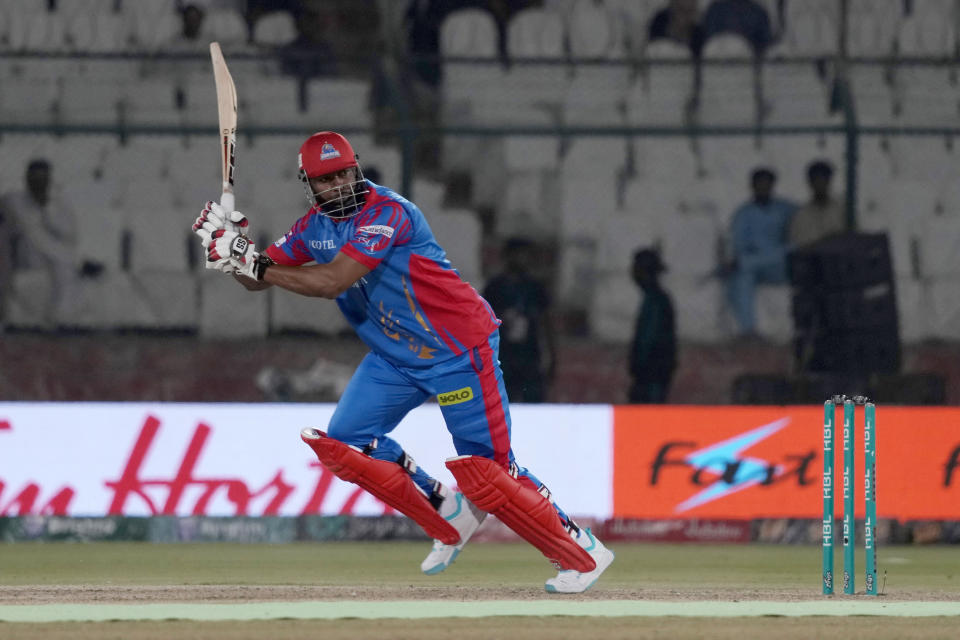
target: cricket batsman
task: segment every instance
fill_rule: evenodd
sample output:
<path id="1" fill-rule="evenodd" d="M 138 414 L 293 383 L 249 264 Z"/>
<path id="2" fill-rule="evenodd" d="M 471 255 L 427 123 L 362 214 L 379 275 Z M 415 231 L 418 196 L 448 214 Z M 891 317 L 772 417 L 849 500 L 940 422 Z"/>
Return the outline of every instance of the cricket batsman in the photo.
<path id="1" fill-rule="evenodd" d="M 560 572 L 544 584 L 550 593 L 579 593 L 589 589 L 615 558 L 589 529 L 582 529 L 554 502 L 548 489 L 529 471 L 517 463 L 512 450 L 509 405 L 498 359 L 499 323 L 489 304 L 452 267 L 419 207 L 391 190 L 365 179 L 351 144 L 340 134 L 324 131 L 310 136 L 299 149 L 299 173 L 310 207 L 281 238 L 261 252 L 247 236 L 248 218 L 209 201 L 193 226 L 207 252 L 207 267 L 229 273 L 250 292 L 277 286 L 301 295 L 334 299 L 348 321 L 369 349 L 338 403 L 326 430 L 304 429 L 300 436 L 332 474 L 359 486 L 418 523 L 435 541 L 421 568 L 426 575 L 442 572 L 452 563 L 489 512 L 542 552 Z M 445 461 L 459 486 L 456 492 L 429 475 L 389 435 L 408 412 L 435 395 L 458 455 Z"/>

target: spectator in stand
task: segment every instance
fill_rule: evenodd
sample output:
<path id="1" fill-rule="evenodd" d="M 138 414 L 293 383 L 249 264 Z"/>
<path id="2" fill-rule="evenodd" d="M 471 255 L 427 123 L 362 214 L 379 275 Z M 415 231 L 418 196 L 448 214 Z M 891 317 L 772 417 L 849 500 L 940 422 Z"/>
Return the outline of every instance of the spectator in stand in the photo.
<path id="1" fill-rule="evenodd" d="M 515 401 L 530 403 L 544 402 L 555 371 L 555 339 L 549 312 L 550 300 L 546 287 L 530 272 L 536 260 L 537 245 L 526 238 L 514 237 L 507 240 L 504 249 L 504 270 L 487 284 L 483 294 L 501 321 L 501 365 L 508 396 Z"/>
<path id="2" fill-rule="evenodd" d="M 757 56 L 761 56 L 773 41 L 773 34 L 770 18 L 765 8 L 754 0 L 713 0 L 706 10 L 702 21 L 705 39 L 709 40 L 712 36 L 722 33 L 738 33 L 748 40 Z"/>
<path id="3" fill-rule="evenodd" d="M 208 55 L 210 38 L 204 32 L 206 12 L 200 5 L 193 3 L 177 3 L 176 10 L 180 18 L 180 30 L 160 45 L 160 52 L 164 54 L 197 54 L 196 57 L 189 56 L 181 58 L 147 58 L 143 64 L 143 74 L 154 75 L 173 79 L 182 91 L 187 78 L 195 74 L 210 74 L 210 65 Z M 182 102 L 185 98 L 180 94 L 177 102 Z"/>
<path id="4" fill-rule="evenodd" d="M 731 228 L 732 259 L 723 269 L 728 281 L 728 300 L 738 324 L 741 337 L 751 337 L 756 335 L 754 304 L 756 287 L 760 284 L 783 284 L 787 282 L 787 265 L 786 260 L 791 220 L 796 209 L 795 203 L 772 196 L 777 175 L 770 169 L 763 167 L 755 170 L 751 175 L 752 199 L 739 207 L 734 213 Z"/>
<path id="5" fill-rule="evenodd" d="M 700 59 L 705 38 L 703 27 L 699 22 L 698 7 L 698 0 L 670 0 L 669 5 L 656 12 L 649 22 L 647 32 L 647 40 L 668 39 L 687 46 L 695 59 Z"/>
<path id="6" fill-rule="evenodd" d="M 338 65 L 334 51 L 326 36 L 334 18 L 329 9 L 325 10 L 320 0 L 305 0 L 295 14 L 297 36 L 294 40 L 279 48 L 278 53 L 282 73 L 293 76 L 303 81 L 319 76 L 334 75 L 339 72 Z"/>
<path id="7" fill-rule="evenodd" d="M 635 404 L 662 403 L 666 401 L 676 364 L 676 343 L 674 309 L 670 296 L 661 286 L 659 276 L 665 269 L 658 252 L 649 248 L 636 251 L 633 258 L 632 276 L 635 282 L 642 290 L 643 298 L 636 320 L 633 339 L 629 357 L 629 373 L 632 380 L 628 395 L 629 402 Z"/>
<path id="8" fill-rule="evenodd" d="M 9 226 L 6 243 L 13 248 L 4 260 L 9 262 L 13 269 L 40 269 L 46 272 L 48 283 L 48 295 L 41 303 L 38 321 L 41 328 L 49 329 L 71 325 L 77 309 L 78 295 L 77 277 L 82 276 L 96 276 L 102 269 L 102 265 L 92 262 L 80 264 L 76 247 L 77 223 L 74 213 L 67 200 L 51 192 L 51 165 L 46 159 L 35 159 L 28 164 L 25 176 L 25 190 L 0 195 L 0 216 Z"/>
<path id="9" fill-rule="evenodd" d="M 417 78 L 431 87 L 438 88 L 442 79 L 442 69 L 439 61 L 440 51 L 440 25 L 450 10 L 447 3 L 442 0 L 413 0 L 410 4 L 404 18 L 407 31 L 407 48 L 412 57 L 412 68 Z"/>
<path id="10" fill-rule="evenodd" d="M 831 184 L 834 171 L 833 166 L 827 160 L 816 160 L 807 167 L 807 177 L 811 192 L 811 199 L 797 210 L 793 217 L 790 227 L 790 243 L 792 248 L 801 247 L 815 242 L 827 236 L 842 233 L 846 230 L 846 213 L 842 199 L 834 197 L 831 192 Z"/>

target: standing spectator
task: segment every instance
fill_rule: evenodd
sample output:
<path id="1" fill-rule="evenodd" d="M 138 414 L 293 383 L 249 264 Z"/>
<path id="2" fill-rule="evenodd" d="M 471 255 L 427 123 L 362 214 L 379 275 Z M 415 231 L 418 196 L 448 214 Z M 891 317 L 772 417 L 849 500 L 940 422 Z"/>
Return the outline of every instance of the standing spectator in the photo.
<path id="1" fill-rule="evenodd" d="M 49 285 L 48 296 L 41 302 L 40 325 L 47 329 L 70 323 L 77 299 L 76 279 L 79 266 L 76 247 L 77 225 L 74 213 L 67 200 L 51 193 L 51 165 L 46 159 L 35 159 L 28 164 L 25 176 L 25 190 L 0 196 L 0 216 L 12 229 L 14 250 L 1 260 L 11 261 L 14 269 L 41 269 L 46 272 Z"/>
<path id="2" fill-rule="evenodd" d="M 665 270 L 658 253 L 651 249 L 640 249 L 634 253 L 632 277 L 643 293 L 643 298 L 636 320 L 633 340 L 629 358 L 629 371 L 632 381 L 628 396 L 629 402 L 634 404 L 661 403 L 666 401 L 676 364 L 676 343 L 674 309 L 670 296 L 661 286 L 658 275 Z"/>
<path id="3" fill-rule="evenodd" d="M 707 40 L 714 35 L 722 33 L 735 33 L 741 35 L 748 40 L 757 56 L 762 55 L 773 41 L 773 35 L 770 18 L 765 8 L 753 0 L 713 0 L 704 14 L 703 23 L 704 36 Z"/>
<path id="4" fill-rule="evenodd" d="M 811 199 L 797 210 L 793 217 L 790 227 L 790 243 L 792 248 L 808 245 L 828 236 L 844 232 L 846 228 L 845 210 L 843 202 L 831 194 L 831 184 L 834 168 L 827 160 L 816 160 L 808 165 L 807 176 L 811 192 Z"/>
<path id="5" fill-rule="evenodd" d="M 703 28 L 698 19 L 698 0 L 670 0 L 669 4 L 655 13 L 649 22 L 648 27 L 647 40 L 668 39 L 687 46 L 695 59 L 699 59 L 701 55 L 705 38 Z"/>
<path id="6" fill-rule="evenodd" d="M 502 322 L 500 350 L 504 380 L 508 395 L 514 401 L 531 403 L 544 402 L 555 371 L 555 339 L 549 313 L 550 299 L 545 286 L 531 274 L 531 267 L 535 259 L 536 245 L 528 239 L 515 237 L 507 241 L 504 250 L 505 267 L 502 273 L 491 279 L 483 293 Z"/>
<path id="7" fill-rule="evenodd" d="M 794 203 L 773 196 L 773 190 L 776 180 L 776 174 L 769 168 L 759 168 L 752 173 L 751 180 L 753 198 L 735 211 L 731 227 L 732 261 L 724 269 L 728 277 L 728 299 L 743 336 L 752 336 L 756 334 L 754 305 L 756 285 L 761 284 L 783 284 L 787 282 L 786 258 L 790 225 L 796 207 Z"/>

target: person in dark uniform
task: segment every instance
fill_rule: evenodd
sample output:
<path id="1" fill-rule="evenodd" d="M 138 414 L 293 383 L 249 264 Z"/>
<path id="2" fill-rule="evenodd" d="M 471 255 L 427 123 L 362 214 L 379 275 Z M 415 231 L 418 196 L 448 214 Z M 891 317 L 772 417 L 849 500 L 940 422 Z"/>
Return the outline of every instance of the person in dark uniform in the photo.
<path id="1" fill-rule="evenodd" d="M 483 293 L 484 298 L 488 301 L 502 322 L 500 348 L 503 373 L 508 395 L 515 402 L 536 403 L 545 401 L 555 366 L 555 346 L 554 335 L 549 318 L 550 299 L 546 287 L 530 273 L 537 247 L 530 239 L 515 237 L 507 240 L 504 249 L 505 266 L 502 272 L 490 280 Z"/>
<path id="2" fill-rule="evenodd" d="M 632 270 L 633 279 L 643 291 L 643 298 L 636 320 L 634 335 L 629 356 L 629 371 L 632 381 L 628 396 L 629 402 L 635 404 L 662 403 L 666 401 L 676 364 L 676 343 L 674 309 L 670 296 L 661 286 L 658 275 L 665 270 L 658 253 L 654 250 L 646 248 L 635 251 Z"/>

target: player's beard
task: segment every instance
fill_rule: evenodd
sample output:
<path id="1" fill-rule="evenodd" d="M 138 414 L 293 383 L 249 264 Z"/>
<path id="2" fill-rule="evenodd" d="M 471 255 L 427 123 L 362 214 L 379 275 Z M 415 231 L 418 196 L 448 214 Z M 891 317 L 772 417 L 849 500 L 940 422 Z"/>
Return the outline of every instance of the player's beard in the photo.
<path id="1" fill-rule="evenodd" d="M 359 212 L 360 205 L 357 191 L 355 188 L 357 183 L 353 182 L 326 190 L 319 195 L 330 197 L 322 202 L 321 208 L 326 215 L 335 218 L 344 218 L 352 216 Z"/>

